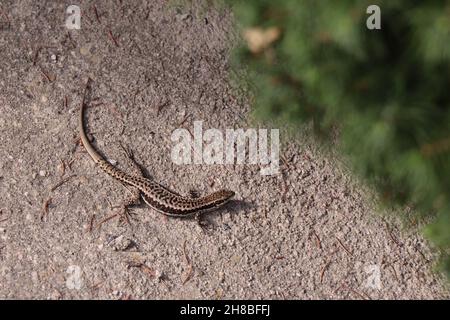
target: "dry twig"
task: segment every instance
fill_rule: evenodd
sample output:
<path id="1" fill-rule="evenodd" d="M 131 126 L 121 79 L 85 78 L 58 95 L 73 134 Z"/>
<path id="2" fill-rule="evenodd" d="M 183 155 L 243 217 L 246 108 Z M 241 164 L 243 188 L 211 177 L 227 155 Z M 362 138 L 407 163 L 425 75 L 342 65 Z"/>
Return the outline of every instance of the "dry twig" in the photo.
<path id="1" fill-rule="evenodd" d="M 348 254 L 352 256 L 353 254 L 350 250 L 346 248 L 346 247 L 338 237 L 336 237 L 337 240 L 340 245 Z"/>
<path id="2" fill-rule="evenodd" d="M 72 175 L 71 175 L 63 179 L 53 187 L 49 190 L 52 192 L 54 191 L 59 187 L 71 179 L 77 176 L 78 175 L 74 174 Z"/>
<path id="3" fill-rule="evenodd" d="M 186 240 L 183 245 L 183 250 L 185 261 L 188 266 L 188 270 L 185 277 L 184 278 L 182 282 L 183 285 L 189 281 L 192 276 L 193 271 L 193 267 L 191 262 L 187 254 L 186 249 Z"/>
<path id="4" fill-rule="evenodd" d="M 43 204 L 42 212 L 40 218 L 42 222 L 43 220 L 48 213 L 49 205 L 51 204 L 52 198 L 50 197 L 46 199 Z"/>

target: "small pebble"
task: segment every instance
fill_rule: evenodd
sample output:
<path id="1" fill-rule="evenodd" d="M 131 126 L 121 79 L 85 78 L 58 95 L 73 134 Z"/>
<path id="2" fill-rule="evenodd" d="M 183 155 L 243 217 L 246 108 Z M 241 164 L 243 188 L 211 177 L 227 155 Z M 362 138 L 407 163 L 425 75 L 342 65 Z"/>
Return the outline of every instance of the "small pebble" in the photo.
<path id="1" fill-rule="evenodd" d="M 155 278 L 159 281 L 160 279 L 161 281 L 163 277 L 163 273 L 159 270 L 155 270 Z"/>
<path id="2" fill-rule="evenodd" d="M 88 46 L 84 46 L 79 49 L 80 54 L 84 56 L 88 54 L 89 52 L 89 48 Z"/>

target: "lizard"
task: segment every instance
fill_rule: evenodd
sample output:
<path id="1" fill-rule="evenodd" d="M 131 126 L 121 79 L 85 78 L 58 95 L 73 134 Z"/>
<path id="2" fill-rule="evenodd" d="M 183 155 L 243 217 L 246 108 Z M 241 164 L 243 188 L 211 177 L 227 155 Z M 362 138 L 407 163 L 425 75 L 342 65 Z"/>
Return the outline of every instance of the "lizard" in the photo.
<path id="1" fill-rule="evenodd" d="M 202 197 L 196 196 L 183 196 L 165 187 L 152 179 L 144 177 L 141 170 L 141 174 L 130 174 L 109 163 L 106 159 L 97 152 L 87 137 L 84 121 L 84 116 L 86 104 L 85 100 L 90 78 L 87 82 L 79 114 L 79 130 L 81 141 L 89 155 L 98 167 L 110 176 L 122 183 L 132 194 L 121 204 L 124 215 L 128 218 L 129 207 L 139 204 L 142 199 L 148 206 L 165 215 L 175 217 L 189 217 L 194 215 L 198 218 L 200 214 L 209 211 L 215 210 L 222 206 L 235 196 L 235 192 L 228 190 L 222 190 L 216 191 Z M 140 168 L 135 161 L 132 152 L 123 148 L 126 154 L 133 163 L 137 172 Z"/>

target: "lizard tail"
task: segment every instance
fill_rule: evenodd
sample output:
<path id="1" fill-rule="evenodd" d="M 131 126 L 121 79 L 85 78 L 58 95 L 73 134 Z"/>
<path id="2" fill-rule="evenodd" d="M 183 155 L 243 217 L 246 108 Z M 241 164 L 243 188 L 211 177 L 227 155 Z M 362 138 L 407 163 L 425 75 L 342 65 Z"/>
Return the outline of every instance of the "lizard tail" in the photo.
<path id="1" fill-rule="evenodd" d="M 83 118 L 84 118 L 85 102 L 86 95 L 88 86 L 90 81 L 90 78 L 88 78 L 86 85 L 80 110 L 79 119 L 79 128 L 81 140 L 84 146 L 88 153 L 96 163 L 97 163 L 102 160 L 103 160 L 103 158 L 93 147 L 89 141 L 86 135 Z"/>

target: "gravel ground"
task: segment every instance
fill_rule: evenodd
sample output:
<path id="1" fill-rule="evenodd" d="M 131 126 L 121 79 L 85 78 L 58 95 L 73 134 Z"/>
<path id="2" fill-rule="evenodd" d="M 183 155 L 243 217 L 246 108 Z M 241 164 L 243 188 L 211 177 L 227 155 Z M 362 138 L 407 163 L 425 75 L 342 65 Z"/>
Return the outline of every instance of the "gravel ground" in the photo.
<path id="1" fill-rule="evenodd" d="M 187 7 L 169 6 L 163 1 L 94 1 L 78 1 L 82 13 L 81 30 L 68 30 L 64 23 L 66 9 L 73 1 L 1 0 L 0 7 L 0 247 L 0 298 L 87 299 L 260 299 L 436 299 L 449 298 L 449 293 L 440 277 L 433 273 L 434 258 L 426 242 L 413 230 L 406 231 L 376 213 L 372 198 L 355 182 L 334 157 L 322 154 L 310 139 L 282 146 L 282 175 L 262 176 L 257 165 L 176 165 L 170 159 L 172 130 L 182 127 L 192 130 L 194 121 L 202 119 L 204 128 L 247 128 L 249 106 L 229 85 L 229 63 L 231 15 L 227 10 L 216 11 L 198 4 Z M 87 115 L 89 133 L 95 137 L 94 145 L 119 166 L 128 169 L 120 150 L 120 143 L 127 145 L 153 178 L 186 195 L 193 188 L 204 194 L 214 189 L 228 188 L 237 192 L 236 200 L 217 213 L 207 216 L 213 228 L 206 233 L 194 221 L 168 218 L 144 206 L 137 208 L 131 226 L 120 222 L 113 207 L 121 202 L 125 195 L 123 187 L 98 169 L 78 143 L 77 115 L 87 77 L 93 79 Z"/>

